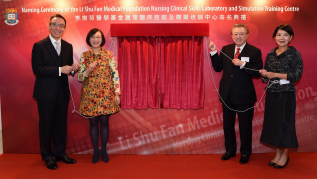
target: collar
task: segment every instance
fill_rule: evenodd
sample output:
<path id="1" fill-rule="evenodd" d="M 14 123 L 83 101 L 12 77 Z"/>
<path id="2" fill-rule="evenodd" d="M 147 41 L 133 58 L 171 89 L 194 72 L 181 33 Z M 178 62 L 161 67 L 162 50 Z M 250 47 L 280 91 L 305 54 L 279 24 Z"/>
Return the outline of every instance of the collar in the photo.
<path id="1" fill-rule="evenodd" d="M 92 58 L 94 54 L 93 50 L 92 49 L 91 47 L 87 52 L 86 55 L 87 58 Z M 107 53 L 105 49 L 102 47 L 101 46 L 100 52 L 100 56 L 105 56 L 106 52 Z"/>
<path id="2" fill-rule="evenodd" d="M 237 50 L 237 48 L 240 48 L 240 53 L 242 51 L 246 44 L 246 41 L 242 46 L 238 47 L 235 45 L 235 53 Z"/>
<path id="3" fill-rule="evenodd" d="M 51 41 L 55 48 L 55 42 L 58 42 L 61 46 L 61 37 L 59 40 L 55 40 L 51 35 L 50 33 L 49 37 Z"/>

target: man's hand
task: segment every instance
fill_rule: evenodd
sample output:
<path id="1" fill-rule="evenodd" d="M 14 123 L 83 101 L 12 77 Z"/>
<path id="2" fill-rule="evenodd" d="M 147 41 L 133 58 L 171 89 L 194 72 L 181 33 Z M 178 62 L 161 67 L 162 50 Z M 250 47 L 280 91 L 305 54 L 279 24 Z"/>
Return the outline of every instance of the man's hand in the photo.
<path id="1" fill-rule="evenodd" d="M 235 66 L 241 66 L 245 63 L 239 59 L 233 59 L 232 62 Z"/>
<path id="2" fill-rule="evenodd" d="M 260 73 L 262 77 L 266 77 L 267 71 L 265 69 L 261 69 L 260 71 L 259 69 L 259 73 Z"/>
<path id="3" fill-rule="evenodd" d="M 216 51 L 217 49 L 215 45 L 212 41 L 210 41 L 209 48 L 211 51 Z"/>
<path id="4" fill-rule="evenodd" d="M 73 69 L 73 67 L 71 66 L 66 65 L 62 67 L 61 68 L 61 73 L 65 74 L 69 74 Z"/>

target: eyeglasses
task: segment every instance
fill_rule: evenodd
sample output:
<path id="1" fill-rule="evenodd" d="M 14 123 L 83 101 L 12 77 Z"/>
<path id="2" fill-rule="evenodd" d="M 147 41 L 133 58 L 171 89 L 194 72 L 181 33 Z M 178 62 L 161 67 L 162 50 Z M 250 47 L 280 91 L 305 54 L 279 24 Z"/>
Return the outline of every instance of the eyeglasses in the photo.
<path id="1" fill-rule="evenodd" d="M 63 29 L 65 28 L 65 25 L 63 24 L 50 23 L 50 25 L 54 28 L 60 27 L 58 28 Z"/>
<path id="2" fill-rule="evenodd" d="M 101 39 L 101 36 L 92 36 L 89 38 L 93 39 L 97 39 L 97 40 Z"/>
<path id="3" fill-rule="evenodd" d="M 235 34 L 232 35 L 237 37 L 238 36 L 244 36 L 246 34 L 244 33 L 237 34 L 239 33 Z"/>

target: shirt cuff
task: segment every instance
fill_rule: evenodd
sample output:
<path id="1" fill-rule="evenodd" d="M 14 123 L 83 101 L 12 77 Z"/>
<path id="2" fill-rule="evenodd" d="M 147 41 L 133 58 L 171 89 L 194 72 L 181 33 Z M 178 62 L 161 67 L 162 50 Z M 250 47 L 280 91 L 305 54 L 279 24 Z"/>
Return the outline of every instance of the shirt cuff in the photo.
<path id="1" fill-rule="evenodd" d="M 246 63 L 245 60 L 242 66 L 240 66 L 240 70 L 241 69 L 245 66 Z"/>
<path id="2" fill-rule="evenodd" d="M 217 52 L 217 50 L 213 51 L 211 51 L 210 54 L 212 56 L 216 54 Z"/>
<path id="3" fill-rule="evenodd" d="M 61 76 L 61 67 L 59 67 L 59 76 Z"/>

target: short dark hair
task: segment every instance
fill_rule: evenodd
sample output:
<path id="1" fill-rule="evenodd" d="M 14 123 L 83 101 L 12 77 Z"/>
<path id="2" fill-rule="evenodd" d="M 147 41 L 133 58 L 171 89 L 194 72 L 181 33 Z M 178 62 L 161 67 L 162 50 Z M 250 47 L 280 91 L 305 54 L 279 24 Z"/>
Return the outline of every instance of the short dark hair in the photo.
<path id="1" fill-rule="evenodd" d="M 282 24 L 282 25 L 277 26 L 274 31 L 273 34 L 273 38 L 275 38 L 278 31 L 278 30 L 282 30 L 287 32 L 289 35 L 294 37 L 294 33 L 292 27 L 290 25 L 286 24 Z"/>
<path id="2" fill-rule="evenodd" d="M 66 26 L 66 20 L 62 15 L 58 14 L 55 14 L 50 17 L 50 21 L 54 18 L 56 17 L 61 18 L 63 19 L 65 23 L 65 28 Z"/>
<path id="3" fill-rule="evenodd" d="M 102 37 L 102 41 L 100 45 L 102 47 L 106 42 L 103 32 L 99 29 L 97 28 L 93 28 L 95 29 L 91 29 L 87 35 L 86 39 L 86 43 L 91 47 L 92 46 L 90 42 L 90 40 L 91 36 L 92 36 L 98 32 L 100 32 Z"/>

